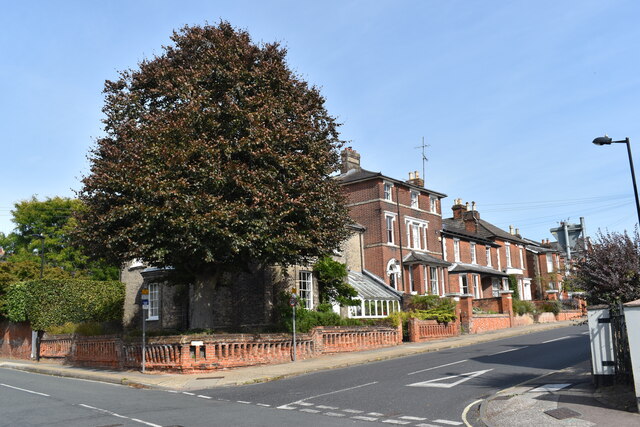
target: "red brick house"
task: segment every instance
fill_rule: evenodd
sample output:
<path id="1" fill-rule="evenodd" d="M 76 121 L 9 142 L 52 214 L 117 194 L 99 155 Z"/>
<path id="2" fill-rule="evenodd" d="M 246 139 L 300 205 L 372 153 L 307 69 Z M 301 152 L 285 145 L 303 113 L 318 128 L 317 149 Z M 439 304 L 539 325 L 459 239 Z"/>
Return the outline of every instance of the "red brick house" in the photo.
<path id="1" fill-rule="evenodd" d="M 442 228 L 441 201 L 447 195 L 424 188 L 424 181 L 419 177 L 417 172 L 410 173 L 407 182 L 386 176 L 379 172 L 373 172 L 360 168 L 360 154 L 349 148 L 342 151 L 342 163 L 341 174 L 335 178 L 342 184 L 352 219 L 365 227 L 364 240 L 364 268 L 384 280 L 387 285 L 405 294 L 433 294 L 444 295 L 447 277 L 446 269 L 450 264 L 442 259 L 442 248 L 438 237 Z"/>
<path id="2" fill-rule="evenodd" d="M 532 241 L 526 246 L 527 254 L 527 262 L 530 268 L 533 279 L 532 293 L 534 299 L 546 299 L 550 293 L 559 293 L 563 292 L 562 283 L 564 279 L 564 260 L 563 255 L 559 249 L 551 244 L 548 239 L 541 242 Z"/>
<path id="3" fill-rule="evenodd" d="M 531 280 L 526 261 L 526 241 L 511 227 L 509 233 L 482 219 L 473 202 L 470 207 L 469 203 L 464 204 L 458 198 L 452 208 L 453 218 L 443 219 L 442 242 L 443 258 L 450 263 L 447 286 L 447 293 L 471 294 L 476 298 L 486 298 L 498 296 L 500 290 L 509 290 L 508 275 L 516 275 L 521 299 L 531 299 Z"/>

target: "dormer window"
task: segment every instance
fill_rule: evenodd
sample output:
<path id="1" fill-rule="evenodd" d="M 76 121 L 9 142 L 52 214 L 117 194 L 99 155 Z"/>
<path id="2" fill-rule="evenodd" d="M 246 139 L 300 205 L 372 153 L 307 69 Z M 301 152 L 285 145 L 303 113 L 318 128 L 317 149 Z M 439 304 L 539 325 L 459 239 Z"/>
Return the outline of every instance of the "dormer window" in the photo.
<path id="1" fill-rule="evenodd" d="M 384 185 L 384 199 L 388 201 L 392 201 L 392 191 L 393 185 L 390 183 L 385 182 Z"/>

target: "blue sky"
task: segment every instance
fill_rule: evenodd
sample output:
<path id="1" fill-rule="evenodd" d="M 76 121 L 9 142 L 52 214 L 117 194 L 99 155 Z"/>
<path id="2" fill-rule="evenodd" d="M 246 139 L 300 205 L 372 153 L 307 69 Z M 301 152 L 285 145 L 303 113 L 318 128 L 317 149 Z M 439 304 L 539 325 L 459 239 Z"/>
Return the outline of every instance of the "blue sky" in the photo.
<path id="1" fill-rule="evenodd" d="M 419 146 L 424 136 L 427 144 L 426 187 L 449 195 L 443 204 L 446 217 L 455 198 L 476 202 L 482 218 L 506 229 L 513 224 L 524 236 L 537 240 L 550 237 L 549 229 L 563 219 L 578 223 L 583 215 L 590 235 L 598 229 L 615 231 L 632 230 L 637 221 L 627 155 L 623 143 L 599 148 L 590 142 L 605 133 L 618 140 L 630 136 L 640 169 L 640 31 L 640 1 L 543 0 L 510 2 L 497 0 L 437 1 L 235 1 L 212 1 L 6 2 L 0 15 L 1 66 L 0 71 L 0 150 L 3 176 L 0 194 L 0 232 L 11 232 L 10 211 L 19 200 L 57 196 L 73 197 L 89 167 L 86 157 L 95 137 L 100 135 L 103 81 L 117 77 L 117 71 L 135 67 L 139 61 L 161 52 L 161 46 L 170 43 L 171 31 L 187 24 L 217 23 L 221 18 L 249 31 L 256 42 L 279 41 L 288 48 L 288 61 L 292 69 L 322 90 L 328 110 L 342 123 L 341 136 L 362 155 L 362 167 L 404 180 L 412 170 L 423 171 Z"/>

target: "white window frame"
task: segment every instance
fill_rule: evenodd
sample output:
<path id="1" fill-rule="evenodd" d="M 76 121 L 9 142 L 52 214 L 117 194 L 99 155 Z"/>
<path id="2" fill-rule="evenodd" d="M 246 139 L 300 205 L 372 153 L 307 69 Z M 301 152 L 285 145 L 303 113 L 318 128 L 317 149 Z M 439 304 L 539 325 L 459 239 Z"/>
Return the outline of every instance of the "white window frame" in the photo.
<path id="1" fill-rule="evenodd" d="M 519 252 L 520 268 L 524 270 L 525 268 L 524 255 L 524 251 L 522 246 L 520 245 L 518 245 Z"/>
<path id="2" fill-rule="evenodd" d="M 411 208 L 418 209 L 419 209 L 419 192 L 414 190 L 411 190 L 410 194 Z"/>
<path id="3" fill-rule="evenodd" d="M 435 213 L 437 213 L 437 198 L 433 196 L 431 196 L 429 197 L 430 201 L 430 212 Z"/>
<path id="4" fill-rule="evenodd" d="M 546 260 L 547 272 L 553 272 L 553 266 L 554 268 L 553 261 L 553 255 L 550 253 L 546 253 Z"/>
<path id="5" fill-rule="evenodd" d="M 559 271 L 560 269 L 560 256 L 557 254 L 555 254 L 555 257 L 553 257 L 555 260 L 556 271 Z"/>
<path id="6" fill-rule="evenodd" d="M 436 295 L 440 295 L 438 268 L 430 266 L 428 270 L 429 270 L 429 275 L 430 287 L 429 287 L 425 289 L 430 289 L 431 294 Z M 426 267 L 425 265 L 425 278 L 426 276 Z"/>
<path id="7" fill-rule="evenodd" d="M 384 182 L 383 185 L 383 196 L 384 200 L 393 202 L 393 184 L 389 182 Z"/>
<path id="8" fill-rule="evenodd" d="M 460 293 L 463 294 L 468 294 L 469 292 L 468 281 L 467 274 L 465 273 L 463 274 L 459 274 L 459 281 Z M 466 291 L 465 293 L 465 289 L 466 287 Z"/>
<path id="9" fill-rule="evenodd" d="M 500 247 L 499 246 L 496 250 L 497 256 L 497 266 L 498 270 L 502 270 L 501 261 Z"/>
<path id="10" fill-rule="evenodd" d="M 147 287 L 148 291 L 149 291 L 148 296 L 149 307 L 147 310 L 147 314 L 146 321 L 152 321 L 159 320 L 160 304 L 160 285 L 157 283 L 149 283 Z"/>
<path id="11" fill-rule="evenodd" d="M 394 225 L 396 220 L 396 216 L 391 214 L 385 214 L 385 233 L 388 245 L 389 244 L 395 244 L 395 229 Z M 389 229 L 389 226 L 391 226 L 391 229 Z"/>
<path id="12" fill-rule="evenodd" d="M 397 261 L 392 257 L 387 264 L 386 272 L 389 279 L 390 286 L 394 289 L 399 290 L 398 285 L 400 277 L 399 265 Z"/>
<path id="13" fill-rule="evenodd" d="M 510 244 L 509 242 L 505 242 L 505 248 L 506 260 L 507 268 L 511 268 L 512 267 L 511 254 L 510 248 Z"/>
<path id="14" fill-rule="evenodd" d="M 473 264 L 477 264 L 477 258 L 476 247 L 476 243 L 474 242 L 470 242 L 470 247 L 471 263 Z"/>
<path id="15" fill-rule="evenodd" d="M 408 217 L 405 220 L 405 224 L 407 243 L 407 247 L 414 249 L 427 250 L 428 247 L 427 242 L 427 237 L 428 221 L 419 220 L 419 219 Z"/>
<path id="16" fill-rule="evenodd" d="M 499 297 L 500 288 L 501 284 L 500 283 L 500 279 L 494 278 L 492 278 L 492 297 Z"/>
<path id="17" fill-rule="evenodd" d="M 415 294 L 417 293 L 415 289 L 414 270 L 412 265 L 409 265 L 408 267 L 409 279 L 409 290 L 411 294 Z"/>
<path id="18" fill-rule="evenodd" d="M 460 262 L 460 240 L 455 238 L 453 239 L 454 247 L 454 262 Z"/>
<path id="19" fill-rule="evenodd" d="M 446 237 L 441 235 L 442 242 L 443 260 L 446 261 L 447 261 L 447 248 L 446 241 L 447 241 Z"/>
<path id="20" fill-rule="evenodd" d="M 486 251 L 487 265 L 488 267 L 492 267 L 491 250 L 491 246 L 486 245 L 488 246 L 485 247 Z"/>
<path id="21" fill-rule="evenodd" d="M 479 275 L 475 274 L 472 274 L 473 292 L 474 298 L 479 299 L 482 297 L 481 294 Z"/>
<path id="22" fill-rule="evenodd" d="M 508 291 L 509 289 L 509 279 L 507 278 L 503 278 L 502 281 L 503 290 Z"/>
<path id="23" fill-rule="evenodd" d="M 364 300 L 357 298 L 360 302 L 360 305 L 349 307 L 348 316 L 350 318 L 383 318 L 394 312 L 400 311 L 399 301 L 393 300 Z"/>
<path id="24" fill-rule="evenodd" d="M 297 283 L 298 293 L 299 298 L 302 303 L 303 307 L 309 310 L 313 309 L 313 275 L 311 271 L 307 270 L 300 270 L 298 273 Z"/>

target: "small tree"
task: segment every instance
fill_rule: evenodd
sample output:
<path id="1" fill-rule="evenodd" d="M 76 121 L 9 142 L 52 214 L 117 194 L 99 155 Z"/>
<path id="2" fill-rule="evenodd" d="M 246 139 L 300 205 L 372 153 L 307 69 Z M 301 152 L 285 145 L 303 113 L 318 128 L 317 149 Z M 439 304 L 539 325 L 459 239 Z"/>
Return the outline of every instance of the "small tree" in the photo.
<path id="1" fill-rule="evenodd" d="M 315 263 L 313 270 L 317 277 L 321 303 L 330 304 L 337 303 L 343 306 L 348 306 L 359 305 L 361 301 L 353 299 L 359 295 L 356 290 L 350 285 L 346 281 L 348 274 L 346 265 L 334 260 L 328 256 L 324 256 Z"/>
<path id="2" fill-rule="evenodd" d="M 78 196 L 88 207 L 79 217 L 83 237 L 93 254 L 107 254 L 119 261 L 136 258 L 156 267 L 170 266 L 192 277 L 194 287 L 190 307 L 190 328 L 207 328 L 213 323 L 212 302 L 215 288 L 223 272 L 246 269 L 250 262 L 269 264 L 306 264 L 316 257 L 336 249 L 347 233 L 348 214 L 338 185 L 330 176 L 338 168 L 340 141 L 334 118 L 328 114 L 318 89 L 310 86 L 291 71 L 285 62 L 286 51 L 276 43 L 259 45 L 253 43 L 248 33 L 223 22 L 217 26 L 185 27 L 172 35 L 173 46 L 166 46 L 158 57 L 140 63 L 138 69 L 122 72 L 119 80 L 105 83 L 105 136 L 99 139 L 90 157 L 91 169 Z"/>
<path id="3" fill-rule="evenodd" d="M 595 241 L 588 249 L 583 259 L 579 260 L 576 266 L 576 273 L 572 285 L 585 291 L 589 302 L 593 304 L 612 304 L 618 302 L 628 302 L 640 298 L 640 237 L 636 228 L 632 236 L 613 232 L 603 233 L 599 231 Z"/>

